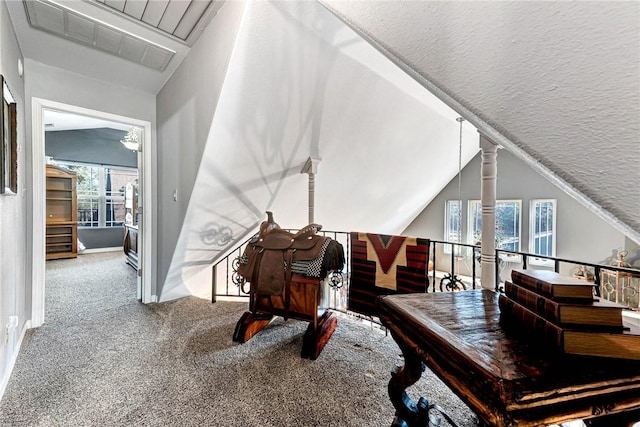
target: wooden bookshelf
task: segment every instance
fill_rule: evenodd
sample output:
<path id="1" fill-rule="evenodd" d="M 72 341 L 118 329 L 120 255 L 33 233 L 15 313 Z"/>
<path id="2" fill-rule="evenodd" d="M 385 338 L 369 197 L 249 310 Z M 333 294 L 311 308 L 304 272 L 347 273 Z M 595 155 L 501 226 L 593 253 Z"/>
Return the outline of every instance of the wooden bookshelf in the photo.
<path id="1" fill-rule="evenodd" d="M 73 258 L 77 257 L 77 211 L 76 178 L 75 174 L 52 165 L 46 165 L 46 259 Z"/>

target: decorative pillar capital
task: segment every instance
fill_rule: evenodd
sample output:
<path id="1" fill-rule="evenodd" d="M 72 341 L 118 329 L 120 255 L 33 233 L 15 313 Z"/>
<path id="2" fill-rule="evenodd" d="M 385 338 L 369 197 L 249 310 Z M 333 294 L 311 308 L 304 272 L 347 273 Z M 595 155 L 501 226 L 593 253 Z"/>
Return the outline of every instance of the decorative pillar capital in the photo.
<path id="1" fill-rule="evenodd" d="M 497 151 L 497 150 L 500 146 L 492 141 L 487 136 L 482 133 L 479 132 L 480 137 L 479 140 L 479 144 L 480 148 L 484 151 Z"/>
<path id="2" fill-rule="evenodd" d="M 318 165 L 321 160 L 320 158 L 315 158 L 309 157 L 303 166 L 301 172 L 299 173 L 315 174 L 317 173 Z"/>

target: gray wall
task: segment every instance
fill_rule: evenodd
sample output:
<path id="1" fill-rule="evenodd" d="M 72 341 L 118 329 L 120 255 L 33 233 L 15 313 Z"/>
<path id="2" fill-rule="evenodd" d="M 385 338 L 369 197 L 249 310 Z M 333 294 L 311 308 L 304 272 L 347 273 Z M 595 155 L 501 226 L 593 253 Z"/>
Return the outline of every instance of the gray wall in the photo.
<path id="1" fill-rule="evenodd" d="M 78 238 L 87 249 L 115 248 L 123 246 L 124 238 L 124 227 L 88 228 L 78 227 Z"/>
<path id="2" fill-rule="evenodd" d="M 158 208 L 157 224 L 162 233 L 157 234 L 158 244 L 158 283 L 164 282 L 185 216 L 198 168 L 223 84 L 244 6 L 243 2 L 226 2 L 200 37 L 184 61 L 157 95 L 158 149 L 158 169 L 164 171 L 158 178 Z M 178 192 L 177 202 L 173 198 L 174 190 Z"/>
<path id="3" fill-rule="evenodd" d="M 498 150 L 497 199 L 515 199 L 522 200 L 521 247 L 522 252 L 528 252 L 529 230 L 529 202 L 533 199 L 557 199 L 556 246 L 556 257 L 596 263 L 607 260 L 614 250 L 624 249 L 631 241 L 603 220 L 552 184 L 506 150 Z M 458 199 L 458 181 L 456 176 L 443 190 L 405 230 L 404 234 L 444 241 L 444 223 L 445 201 Z M 468 200 L 480 200 L 481 162 L 479 153 L 462 171 L 461 197 L 463 201 L 463 240 L 467 235 L 467 212 Z M 440 250 L 437 257 L 449 267 L 449 257 L 443 257 Z M 445 265 L 439 262 L 438 269 L 445 269 Z M 468 266 L 462 266 L 468 274 Z"/>
<path id="4" fill-rule="evenodd" d="M 26 251 L 28 215 L 26 204 L 26 194 L 25 141 L 25 109 L 24 82 L 17 72 L 17 60 L 23 58 L 14 35 L 7 8 L 6 2 L 0 2 L 0 72 L 6 80 L 13 96 L 17 103 L 17 134 L 19 150 L 18 155 L 18 195 L 0 195 L 0 397 L 7 382 L 11 361 L 19 351 L 18 344 L 20 335 L 31 313 L 30 301 L 31 295 L 27 273 L 27 260 Z M 10 316 L 17 316 L 18 320 L 17 326 L 9 329 L 5 328 L 9 321 Z"/>
<path id="5" fill-rule="evenodd" d="M 121 130 L 105 128 L 87 129 L 61 131 L 51 131 L 45 132 L 45 154 L 57 160 L 78 162 L 109 166 L 119 166 L 131 168 L 137 168 L 137 153 L 126 148 L 120 141 L 127 132 Z"/>

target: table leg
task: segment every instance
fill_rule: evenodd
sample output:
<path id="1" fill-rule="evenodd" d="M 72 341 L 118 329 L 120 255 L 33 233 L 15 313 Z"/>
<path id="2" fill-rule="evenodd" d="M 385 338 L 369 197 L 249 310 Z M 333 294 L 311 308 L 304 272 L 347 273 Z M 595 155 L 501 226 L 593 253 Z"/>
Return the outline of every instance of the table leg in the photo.
<path id="1" fill-rule="evenodd" d="M 443 418 L 451 427 L 457 427 L 448 414 L 439 406 L 429 402 L 426 398 L 422 397 L 416 402 L 410 398 L 406 392 L 406 389 L 417 382 L 420 378 L 425 368 L 420 357 L 408 346 L 400 345 L 404 358 L 405 363 L 403 367 L 398 367 L 391 373 L 392 377 L 388 385 L 388 391 L 392 404 L 396 410 L 396 414 L 391 427 L 426 427 L 430 425 L 442 425 Z M 402 342 L 397 339 L 396 342 Z"/>

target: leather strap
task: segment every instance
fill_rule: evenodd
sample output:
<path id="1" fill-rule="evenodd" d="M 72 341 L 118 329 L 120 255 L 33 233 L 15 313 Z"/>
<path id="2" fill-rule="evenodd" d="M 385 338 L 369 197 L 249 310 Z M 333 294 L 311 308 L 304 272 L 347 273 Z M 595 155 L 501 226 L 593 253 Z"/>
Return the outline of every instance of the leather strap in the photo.
<path id="1" fill-rule="evenodd" d="M 285 319 L 287 318 L 290 311 L 290 285 L 292 274 L 293 249 L 287 249 L 285 257 L 285 261 L 286 265 L 285 270 L 284 298 L 284 310 L 286 315 Z"/>

